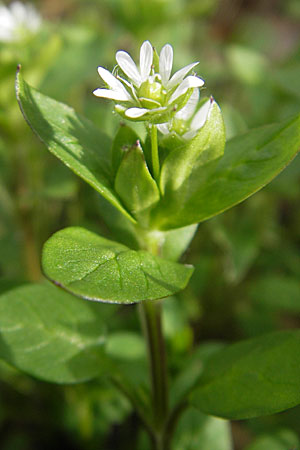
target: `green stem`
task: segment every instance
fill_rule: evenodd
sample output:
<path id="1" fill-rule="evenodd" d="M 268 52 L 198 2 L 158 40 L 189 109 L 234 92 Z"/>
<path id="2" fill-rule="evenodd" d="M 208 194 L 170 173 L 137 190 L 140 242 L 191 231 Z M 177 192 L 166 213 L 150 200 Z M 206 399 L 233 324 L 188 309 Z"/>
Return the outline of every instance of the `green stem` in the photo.
<path id="1" fill-rule="evenodd" d="M 150 125 L 151 141 L 151 153 L 152 159 L 153 175 L 155 180 L 158 181 L 160 172 L 160 165 L 159 161 L 158 144 L 157 133 L 157 129 L 156 125 L 152 124 Z"/>
<path id="2" fill-rule="evenodd" d="M 168 408 L 168 393 L 167 380 L 166 359 L 164 341 L 162 332 L 161 315 L 161 304 L 158 302 L 147 301 L 142 303 L 142 311 L 148 348 L 151 377 L 153 400 L 153 410 L 156 430 L 161 431 L 165 424 L 167 418 Z"/>

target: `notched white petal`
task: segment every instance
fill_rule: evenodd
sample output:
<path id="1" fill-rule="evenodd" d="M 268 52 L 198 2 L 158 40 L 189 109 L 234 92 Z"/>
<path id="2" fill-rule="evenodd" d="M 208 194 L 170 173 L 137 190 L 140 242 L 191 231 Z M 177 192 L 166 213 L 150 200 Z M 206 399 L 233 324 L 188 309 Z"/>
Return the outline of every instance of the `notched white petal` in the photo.
<path id="1" fill-rule="evenodd" d="M 110 88 L 111 90 L 115 92 L 115 94 L 119 96 L 119 97 L 115 99 L 127 101 L 133 100 L 132 99 L 130 95 L 125 88 L 121 82 L 115 77 L 106 69 L 100 66 L 98 68 L 98 72 L 100 76 L 103 80 Z M 105 89 L 100 90 L 105 92 Z M 108 98 L 114 98 L 112 97 L 105 97 Z"/>
<path id="2" fill-rule="evenodd" d="M 175 116 L 177 118 L 183 120 L 187 120 L 192 117 L 196 109 L 199 100 L 200 94 L 199 89 L 195 88 L 192 93 L 189 99 L 183 108 L 178 111 Z"/>
<path id="3" fill-rule="evenodd" d="M 191 123 L 190 128 L 197 131 L 202 127 L 203 127 L 207 120 L 209 116 L 209 114 L 214 103 L 215 103 L 213 99 L 209 99 L 208 101 L 203 104 L 199 110 L 195 115 Z"/>
<path id="4" fill-rule="evenodd" d="M 140 70 L 142 82 L 146 80 L 150 74 L 151 68 L 153 61 L 153 48 L 150 42 L 149 41 L 145 41 L 142 45 L 140 51 Z"/>
<path id="5" fill-rule="evenodd" d="M 147 113 L 149 112 L 149 110 L 145 108 L 130 108 L 126 110 L 125 115 L 126 117 L 131 118 L 137 118 L 141 117 Z"/>
<path id="6" fill-rule="evenodd" d="M 170 44 L 166 44 L 162 49 L 160 53 L 159 62 L 159 70 L 161 77 L 163 86 L 164 85 L 165 86 L 169 80 L 171 74 L 173 62 L 173 49 L 171 45 Z"/>
<path id="7" fill-rule="evenodd" d="M 106 69 L 100 66 L 97 69 L 100 76 L 105 83 L 111 88 L 115 90 L 120 89 L 123 87 L 119 80 L 118 81 L 114 75 Z"/>
<path id="8" fill-rule="evenodd" d="M 105 89 L 101 89 L 99 88 L 95 90 L 94 89 L 93 93 L 95 96 L 105 98 L 114 100 L 119 101 L 129 101 L 128 96 L 124 93 L 121 91 L 117 91 Z"/>
<path id="9" fill-rule="evenodd" d="M 199 64 L 199 62 L 195 62 L 188 65 L 179 70 L 172 76 L 170 80 L 167 84 L 167 88 L 172 88 L 181 83 L 184 78 L 195 66 Z"/>
<path id="10" fill-rule="evenodd" d="M 177 98 L 186 93 L 187 89 L 194 88 L 203 86 L 204 82 L 201 78 L 194 76 L 188 76 L 188 77 L 184 79 L 181 83 L 176 89 L 172 95 L 170 99 L 170 103 L 174 102 Z"/>
<path id="11" fill-rule="evenodd" d="M 118 51 L 116 54 L 116 59 L 118 64 L 121 68 L 124 73 L 132 80 L 135 85 L 140 86 L 141 82 L 141 76 L 136 66 L 136 65 L 131 57 L 127 52 L 123 51 Z"/>

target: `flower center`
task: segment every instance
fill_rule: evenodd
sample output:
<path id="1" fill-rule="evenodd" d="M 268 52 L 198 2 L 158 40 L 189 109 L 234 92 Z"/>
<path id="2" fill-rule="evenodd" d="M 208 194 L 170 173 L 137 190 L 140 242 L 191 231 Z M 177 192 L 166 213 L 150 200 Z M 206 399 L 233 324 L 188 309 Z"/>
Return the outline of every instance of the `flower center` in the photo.
<path id="1" fill-rule="evenodd" d="M 138 94 L 139 97 L 154 101 L 160 103 L 158 104 L 163 104 L 165 95 L 164 94 L 163 87 L 160 81 L 155 81 L 157 80 L 151 78 L 146 81 L 142 83 L 139 89 Z"/>

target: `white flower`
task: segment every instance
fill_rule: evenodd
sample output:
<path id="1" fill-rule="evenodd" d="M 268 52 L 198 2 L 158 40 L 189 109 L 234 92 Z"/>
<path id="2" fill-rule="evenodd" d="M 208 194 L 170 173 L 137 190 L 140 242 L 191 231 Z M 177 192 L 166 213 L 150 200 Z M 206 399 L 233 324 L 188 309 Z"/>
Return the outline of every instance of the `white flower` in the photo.
<path id="1" fill-rule="evenodd" d="M 15 41 L 21 40 L 25 33 L 32 32 L 36 32 L 39 28 L 41 24 L 41 19 L 39 15 L 33 6 L 28 4 L 26 5 L 16 0 L 7 7 L 0 4 L 0 41 L 10 42 Z"/>
<path id="2" fill-rule="evenodd" d="M 186 104 L 194 89 L 203 86 L 204 81 L 196 75 L 187 75 L 198 63 L 193 63 L 181 69 L 171 76 L 173 61 L 173 50 L 171 44 L 167 44 L 161 49 L 159 60 L 155 51 L 149 41 L 145 41 L 142 45 L 140 51 L 140 63 L 138 68 L 129 54 L 123 50 L 116 53 L 117 69 L 112 73 L 102 67 L 98 67 L 98 73 L 108 88 L 99 88 L 94 91 L 94 95 L 116 101 L 115 110 L 128 119 L 137 120 L 147 120 L 153 123 L 161 123 L 167 121 Z M 125 76 L 125 78 L 118 75 L 118 68 L 120 68 Z"/>
<path id="3" fill-rule="evenodd" d="M 175 133 L 185 140 L 189 140 L 196 136 L 197 132 L 203 127 L 209 117 L 214 101 L 213 96 L 203 104 L 196 113 L 195 113 L 199 99 L 199 90 L 197 87 L 193 92 L 185 106 L 181 110 L 177 112 L 174 116 L 169 122 L 157 125 L 159 130 L 162 134 L 167 135 Z"/>

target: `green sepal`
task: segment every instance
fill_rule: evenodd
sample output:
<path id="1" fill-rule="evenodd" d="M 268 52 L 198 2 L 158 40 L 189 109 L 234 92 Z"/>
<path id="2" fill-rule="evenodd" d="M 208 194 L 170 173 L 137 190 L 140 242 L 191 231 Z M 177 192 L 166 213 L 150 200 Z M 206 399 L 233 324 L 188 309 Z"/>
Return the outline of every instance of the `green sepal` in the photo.
<path id="1" fill-rule="evenodd" d="M 128 149 L 125 153 L 116 175 L 114 187 L 125 206 L 143 227 L 148 225 L 149 212 L 159 200 L 160 196 L 158 188 L 155 181 L 151 175 L 146 164 L 142 149 L 138 141 L 137 144 Z"/>
<path id="2" fill-rule="evenodd" d="M 187 144 L 171 152 L 164 162 L 161 173 L 160 186 L 162 193 L 167 193 L 169 191 L 176 191 L 186 181 L 193 169 L 202 165 L 219 157 L 224 153 L 225 141 L 225 130 L 222 115 L 219 106 L 213 101 L 208 117 L 204 125 L 198 132 L 196 136 Z"/>
<path id="3" fill-rule="evenodd" d="M 119 243 L 103 238 L 96 234 L 79 227 L 70 227 L 62 230 L 54 234 L 44 245 L 42 259 L 42 265 L 45 275 L 56 284 L 70 292 L 85 299 L 109 303 L 131 304 L 146 300 L 155 300 L 169 296 L 185 288 L 194 270 L 191 266 L 175 263 L 153 255 L 145 251 L 134 251 Z"/>
<path id="4" fill-rule="evenodd" d="M 128 126 L 123 123 L 118 130 L 116 135 L 113 141 L 111 150 L 112 156 L 112 167 L 113 175 L 115 176 L 125 153 L 128 149 L 135 145 L 139 138 L 135 131 Z"/>

